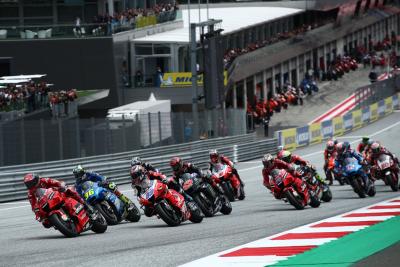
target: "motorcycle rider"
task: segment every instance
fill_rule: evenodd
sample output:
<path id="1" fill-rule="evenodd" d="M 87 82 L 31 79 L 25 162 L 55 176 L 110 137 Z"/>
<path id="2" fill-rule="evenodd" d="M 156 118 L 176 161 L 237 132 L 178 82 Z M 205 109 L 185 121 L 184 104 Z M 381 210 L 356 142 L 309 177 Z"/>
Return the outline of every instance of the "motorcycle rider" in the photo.
<path id="1" fill-rule="evenodd" d="M 135 165 L 139 165 L 144 167 L 147 171 L 156 171 L 156 167 L 155 169 L 150 163 L 143 162 L 140 157 L 133 157 L 131 161 L 131 167 L 134 167 Z"/>
<path id="2" fill-rule="evenodd" d="M 357 152 L 361 154 L 368 149 L 368 145 L 370 140 L 370 138 L 366 136 L 364 136 L 359 144 L 358 144 L 357 148 Z"/>
<path id="3" fill-rule="evenodd" d="M 309 198 L 308 192 L 304 190 L 305 186 L 303 188 L 303 180 L 299 178 L 294 176 L 285 170 L 283 169 L 273 169 L 270 174 L 271 178 L 272 179 L 276 179 L 276 177 L 281 176 L 286 178 L 284 179 L 289 179 L 294 186 L 296 190 L 298 193 L 303 195 L 305 200 L 308 202 Z M 282 195 L 283 191 L 280 187 L 275 187 L 273 184 L 272 182 L 271 191 L 276 199 L 280 199 L 286 197 Z M 268 183 L 271 184 L 271 182 Z"/>
<path id="4" fill-rule="evenodd" d="M 298 173 L 295 170 L 292 165 L 279 159 L 275 158 L 270 154 L 268 153 L 263 156 L 262 160 L 263 166 L 264 166 L 262 170 L 263 180 L 263 185 L 269 189 L 271 190 L 270 179 L 271 172 L 275 169 L 284 169 L 295 177 L 300 178 Z"/>
<path id="5" fill-rule="evenodd" d="M 332 157 L 336 157 L 336 154 L 335 143 L 333 140 L 329 140 L 326 145 L 326 147 L 324 151 L 324 172 L 327 173 L 329 163 L 329 159 Z M 329 185 L 332 185 L 333 183 L 333 177 L 329 177 L 332 179 L 329 179 Z"/>
<path id="6" fill-rule="evenodd" d="M 146 182 L 146 177 L 150 180 L 158 180 L 165 184 L 169 185 L 169 180 L 165 175 L 158 171 L 147 170 L 145 167 L 139 164 L 136 164 L 131 167 L 130 171 L 131 181 L 131 185 L 133 189 L 136 189 L 137 193 L 137 197 L 140 197 L 142 190 L 147 188 L 148 186 Z M 144 209 L 144 213 L 147 217 L 151 217 L 153 214 L 153 209 L 151 209 L 147 206 L 146 205 Z M 175 202 L 170 202 L 173 203 Z"/>
<path id="7" fill-rule="evenodd" d="M 372 166 L 371 170 L 372 172 L 372 176 L 375 176 L 374 173 L 376 171 L 377 161 L 380 155 L 388 155 L 395 163 L 395 169 L 394 173 L 395 173 L 397 180 L 398 178 L 398 174 L 400 170 L 399 167 L 399 162 L 398 158 L 378 142 L 374 142 L 371 146 L 371 150 L 368 160 L 367 158 L 368 163 Z"/>
<path id="8" fill-rule="evenodd" d="M 132 201 L 118 190 L 116 184 L 107 180 L 107 177 L 103 176 L 100 175 L 94 172 L 90 172 L 85 170 L 81 165 L 79 165 L 73 169 L 73 173 L 75 177 L 76 181 L 75 182 L 75 187 L 77 191 L 81 194 L 82 194 L 82 190 L 81 186 L 84 182 L 89 181 L 98 182 L 99 186 L 108 189 L 114 193 L 127 207 L 128 212 L 134 208 L 134 205 Z"/>
<path id="9" fill-rule="evenodd" d="M 353 157 L 357 160 L 359 164 L 363 166 L 367 166 L 367 163 L 361 155 L 353 150 L 351 147 L 349 142 L 346 141 L 342 143 L 338 143 L 336 147 L 337 151 L 337 156 L 335 162 L 335 168 L 340 168 L 340 169 L 344 166 L 344 162 L 346 158 Z M 369 179 L 368 175 L 364 169 L 361 173 L 361 176 L 363 180 L 365 186 L 366 192 L 369 186 Z"/>
<path id="10" fill-rule="evenodd" d="M 39 188 L 45 188 L 43 189 L 51 188 L 60 192 L 65 192 L 67 196 L 73 198 L 78 202 L 84 205 L 87 211 L 90 218 L 93 219 L 94 212 L 93 208 L 84 201 L 77 192 L 66 187 L 65 182 L 59 181 L 55 179 L 49 178 L 39 177 L 39 175 L 34 173 L 29 173 L 24 176 L 24 183 L 28 190 L 28 199 L 31 205 L 32 210 L 35 214 L 37 220 L 41 222 L 45 228 L 50 228 L 51 224 L 46 218 L 42 218 L 40 212 L 38 205 L 37 198 L 35 194 Z"/>
<path id="11" fill-rule="evenodd" d="M 173 171 L 173 177 L 168 180 L 169 182 L 168 186 L 173 189 L 182 194 L 187 202 L 193 202 L 193 201 L 192 197 L 185 192 L 182 188 L 179 181 L 183 174 L 187 173 L 192 174 L 192 173 L 196 173 L 199 177 L 204 178 L 204 176 L 201 169 L 196 166 L 192 163 L 183 161 L 180 157 L 173 157 L 170 161 L 170 165 Z"/>
<path id="12" fill-rule="evenodd" d="M 284 150 L 282 150 L 278 152 L 277 158 L 282 160 L 288 163 L 302 166 L 306 166 L 310 168 L 315 174 L 315 178 L 321 182 L 321 183 L 326 184 L 325 180 L 317 173 L 316 168 L 316 167 L 309 162 L 305 160 L 298 155 L 292 155 L 290 151 Z"/>
<path id="13" fill-rule="evenodd" d="M 238 173 L 236 168 L 234 168 L 234 163 L 227 157 L 221 154 L 220 156 L 219 152 L 215 149 L 209 151 L 210 162 L 209 163 L 209 170 L 211 171 L 213 166 L 214 166 L 219 163 L 222 163 L 227 165 L 231 167 L 233 172 L 237 177 L 242 185 L 244 186 L 244 182 L 241 179 L 239 174 Z"/>

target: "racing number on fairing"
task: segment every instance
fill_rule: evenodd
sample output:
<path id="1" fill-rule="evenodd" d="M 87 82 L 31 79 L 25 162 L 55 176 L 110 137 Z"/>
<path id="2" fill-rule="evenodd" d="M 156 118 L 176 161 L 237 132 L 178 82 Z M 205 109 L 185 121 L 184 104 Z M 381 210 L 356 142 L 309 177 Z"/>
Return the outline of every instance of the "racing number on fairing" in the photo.
<path id="1" fill-rule="evenodd" d="M 85 191 L 84 198 L 87 199 L 92 195 L 94 194 L 94 190 L 92 189 L 88 190 L 86 193 Z"/>

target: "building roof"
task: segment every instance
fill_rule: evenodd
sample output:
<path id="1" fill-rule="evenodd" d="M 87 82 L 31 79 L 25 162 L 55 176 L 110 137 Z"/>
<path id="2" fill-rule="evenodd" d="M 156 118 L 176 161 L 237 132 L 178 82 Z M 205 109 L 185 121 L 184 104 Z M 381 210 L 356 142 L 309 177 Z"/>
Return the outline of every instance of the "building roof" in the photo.
<path id="1" fill-rule="evenodd" d="M 301 9 L 274 7 L 227 7 L 223 8 L 209 8 L 209 19 L 221 19 L 222 23 L 221 28 L 224 29 L 223 34 L 226 34 L 237 31 L 243 28 L 273 20 L 278 18 L 302 12 L 305 11 Z M 186 9 L 181 11 L 184 23 L 184 27 L 182 28 L 134 39 L 134 42 L 159 43 L 189 43 L 189 23 L 188 10 Z M 198 9 L 192 8 L 190 13 L 191 23 L 199 23 L 199 13 Z M 204 8 L 200 10 L 201 21 L 207 21 L 207 12 Z M 197 5 L 192 5 L 193 8 Z"/>

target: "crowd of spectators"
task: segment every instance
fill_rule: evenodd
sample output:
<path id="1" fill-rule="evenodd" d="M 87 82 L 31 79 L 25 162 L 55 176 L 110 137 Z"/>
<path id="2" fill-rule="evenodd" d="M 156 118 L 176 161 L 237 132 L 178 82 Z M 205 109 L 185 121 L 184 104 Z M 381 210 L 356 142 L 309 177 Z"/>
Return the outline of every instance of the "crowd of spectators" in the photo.
<path id="1" fill-rule="evenodd" d="M 167 3 L 163 3 L 157 4 L 152 7 L 147 9 L 139 8 L 129 8 L 120 12 L 115 12 L 114 15 L 98 15 L 93 18 L 93 23 L 102 23 L 107 24 L 107 34 L 110 34 L 114 32 L 119 28 L 135 28 L 137 20 L 142 17 L 147 17 L 152 15 L 156 16 L 164 12 L 174 11 L 179 9 L 178 3 L 177 5 L 176 1 L 174 5 Z"/>
<path id="2" fill-rule="evenodd" d="M 277 34 L 277 35 L 265 40 L 264 40 L 249 44 L 246 48 L 231 48 L 226 51 L 224 55 L 224 65 L 225 69 L 228 69 L 235 58 L 241 55 L 245 54 L 274 43 L 294 37 L 307 32 L 314 29 L 326 24 L 329 21 L 321 21 L 320 23 L 308 24 L 304 24 L 300 27 L 292 30 Z"/>
<path id="3" fill-rule="evenodd" d="M 34 111 L 50 107 L 53 115 L 58 117 L 61 114 L 69 114 L 68 109 L 68 103 L 74 102 L 77 97 L 77 93 L 75 89 L 73 89 L 66 91 L 57 91 L 51 90 L 50 85 L 45 82 L 39 82 L 29 81 L 31 82 L 20 84 L 9 84 L 4 88 L 0 88 L 0 112 L 18 111 L 21 110 L 26 113 L 30 113 Z"/>

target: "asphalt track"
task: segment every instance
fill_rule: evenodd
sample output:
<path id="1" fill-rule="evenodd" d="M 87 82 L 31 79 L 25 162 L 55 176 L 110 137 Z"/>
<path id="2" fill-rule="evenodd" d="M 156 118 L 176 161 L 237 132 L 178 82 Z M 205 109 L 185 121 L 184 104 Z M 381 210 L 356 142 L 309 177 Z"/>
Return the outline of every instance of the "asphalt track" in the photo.
<path id="1" fill-rule="evenodd" d="M 233 211 L 231 215 L 204 219 L 201 224 L 185 223 L 178 227 L 170 228 L 162 221 L 154 217 L 150 218 L 143 216 L 139 223 L 124 223 L 120 225 L 109 227 L 105 234 L 84 233 L 80 237 L 71 239 L 64 238 L 58 231 L 43 228 L 35 219 L 28 202 L 0 203 L 0 266 L 138 266 L 176 266 L 239 245 L 309 223 L 339 214 L 397 196 L 400 193 L 394 193 L 381 182 L 377 182 L 377 195 L 373 198 L 359 199 L 349 186 L 332 186 L 334 200 L 330 203 L 323 203 L 318 209 L 308 208 L 302 211 L 297 211 L 291 206 L 273 198 L 262 185 L 260 161 L 237 163 L 239 172 L 246 183 L 247 198 L 243 201 L 233 203 Z M 373 139 L 380 140 L 395 153 L 400 154 L 400 113 L 396 112 L 377 122 L 347 135 L 344 139 L 356 142 L 361 135 L 373 135 Z M 322 144 L 300 149 L 296 153 L 304 156 L 322 169 Z M 122 190 L 129 190 L 129 186 L 121 186 Z M 133 197 L 131 191 L 126 191 L 128 197 Z"/>

